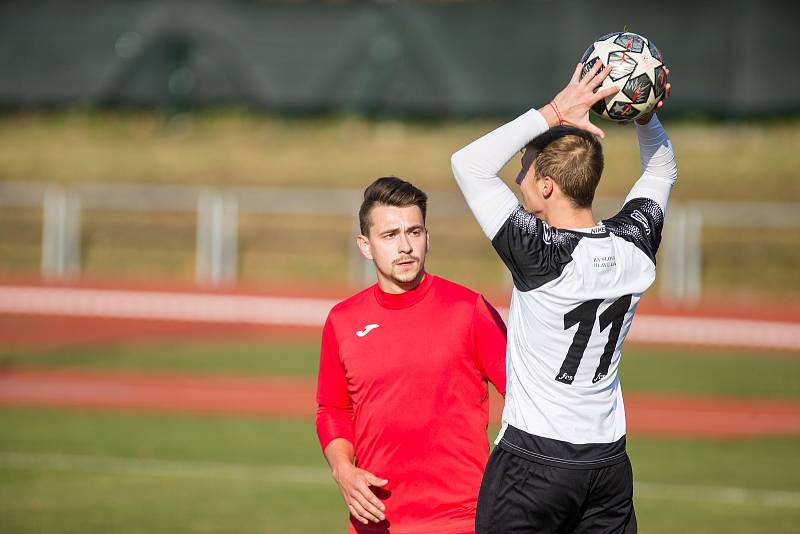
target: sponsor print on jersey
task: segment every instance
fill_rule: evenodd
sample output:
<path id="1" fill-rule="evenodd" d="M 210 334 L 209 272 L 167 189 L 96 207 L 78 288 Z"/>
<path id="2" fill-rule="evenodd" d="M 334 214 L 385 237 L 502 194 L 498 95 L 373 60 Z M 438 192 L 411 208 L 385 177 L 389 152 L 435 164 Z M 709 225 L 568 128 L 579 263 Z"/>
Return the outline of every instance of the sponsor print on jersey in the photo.
<path id="1" fill-rule="evenodd" d="M 659 247 L 664 219 L 664 214 L 657 202 L 647 198 L 634 198 L 627 202 L 619 213 L 610 219 L 604 221 L 609 232 L 632 243 L 641 250 L 655 263 L 656 254 Z"/>
<path id="2" fill-rule="evenodd" d="M 599 222 L 597 226 L 593 227 L 590 232 L 590 234 L 595 235 L 607 233 L 606 232 L 605 224 L 603 222 Z"/>
<path id="3" fill-rule="evenodd" d="M 544 242 L 544 243 L 549 245 L 552 244 L 552 240 L 551 229 L 547 224 L 543 224 L 542 227 L 542 238 Z"/>
<path id="4" fill-rule="evenodd" d="M 610 255 L 612 256 L 601 256 L 592 258 L 592 267 L 596 269 L 601 269 L 615 267 L 616 265 L 616 256 Z"/>

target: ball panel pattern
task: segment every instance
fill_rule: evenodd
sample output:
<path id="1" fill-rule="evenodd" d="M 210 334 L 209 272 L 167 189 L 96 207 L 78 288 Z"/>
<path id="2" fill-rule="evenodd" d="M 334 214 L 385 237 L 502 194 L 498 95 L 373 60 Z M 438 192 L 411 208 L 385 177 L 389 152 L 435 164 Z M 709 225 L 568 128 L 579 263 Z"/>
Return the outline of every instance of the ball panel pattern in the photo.
<path id="1" fill-rule="evenodd" d="M 592 111 L 609 120 L 621 122 L 629 121 L 651 111 L 665 94 L 667 75 L 660 51 L 646 37 L 630 32 L 618 32 L 602 36 L 588 48 L 581 58 L 583 65 L 580 76 L 584 77 L 599 60 L 604 65 L 611 65 L 612 71 L 599 87 L 604 88 L 615 86 L 619 87 L 619 92 L 592 106 Z"/>
<path id="2" fill-rule="evenodd" d="M 643 37 L 632 33 L 620 33 L 614 41 L 614 43 L 628 50 L 636 53 L 640 53 L 643 51 L 645 42 Z"/>
<path id="3" fill-rule="evenodd" d="M 612 65 L 612 71 L 609 77 L 615 82 L 627 77 L 636 69 L 637 63 L 628 51 L 614 51 L 609 54 L 605 65 Z"/>
<path id="4" fill-rule="evenodd" d="M 622 91 L 632 103 L 639 104 L 649 101 L 652 82 L 646 74 L 642 74 L 636 77 L 629 78 Z"/>

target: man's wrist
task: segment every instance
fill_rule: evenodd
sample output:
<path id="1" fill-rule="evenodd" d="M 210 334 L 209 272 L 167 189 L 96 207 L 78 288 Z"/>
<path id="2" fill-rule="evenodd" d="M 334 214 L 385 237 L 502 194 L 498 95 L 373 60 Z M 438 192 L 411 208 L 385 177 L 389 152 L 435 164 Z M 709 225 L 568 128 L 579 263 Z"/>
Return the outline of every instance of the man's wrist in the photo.
<path id="1" fill-rule="evenodd" d="M 338 481 L 343 472 L 346 472 L 348 468 L 354 467 L 353 463 L 346 459 L 342 459 L 335 462 L 331 467 L 331 473 L 334 480 Z"/>
<path id="2" fill-rule="evenodd" d="M 645 126 L 651 123 L 655 117 L 656 115 L 655 113 L 651 113 L 641 119 L 635 119 L 634 121 L 637 125 L 641 126 Z M 643 121 L 642 120 L 642 119 L 647 119 Z"/>
<path id="3" fill-rule="evenodd" d="M 540 113 L 547 123 L 548 127 L 551 128 L 558 126 L 560 124 L 560 120 L 553 107 L 548 102 L 548 104 L 536 110 Z"/>

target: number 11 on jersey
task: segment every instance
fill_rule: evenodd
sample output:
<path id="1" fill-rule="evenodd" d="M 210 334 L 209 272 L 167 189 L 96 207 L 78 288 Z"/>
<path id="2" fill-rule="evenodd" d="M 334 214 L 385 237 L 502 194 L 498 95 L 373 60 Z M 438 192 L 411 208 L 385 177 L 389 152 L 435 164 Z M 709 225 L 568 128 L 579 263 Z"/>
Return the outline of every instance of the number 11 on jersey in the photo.
<path id="1" fill-rule="evenodd" d="M 567 384 L 572 384 L 589 342 L 598 310 L 604 299 L 593 299 L 583 303 L 564 315 L 564 329 L 567 330 L 578 324 L 578 328 L 558 374 L 554 380 Z M 632 295 L 625 295 L 613 302 L 598 318 L 600 333 L 610 326 L 608 334 L 608 339 L 593 378 L 592 382 L 596 383 L 607 375 L 614 351 L 619 338 L 623 322 L 632 300 Z"/>

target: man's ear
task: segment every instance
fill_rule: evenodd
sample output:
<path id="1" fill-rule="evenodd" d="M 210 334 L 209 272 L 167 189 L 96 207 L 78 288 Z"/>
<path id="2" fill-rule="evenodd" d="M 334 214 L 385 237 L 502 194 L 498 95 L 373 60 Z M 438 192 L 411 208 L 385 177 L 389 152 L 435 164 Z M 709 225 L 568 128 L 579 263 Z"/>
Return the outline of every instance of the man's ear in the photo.
<path id="1" fill-rule="evenodd" d="M 356 238 L 357 245 L 361 253 L 365 258 L 369 260 L 374 260 L 371 252 L 369 240 L 366 236 L 359 234 Z"/>
<path id="2" fill-rule="evenodd" d="M 545 199 L 549 198 L 553 194 L 554 190 L 555 183 L 550 176 L 545 176 L 541 181 L 542 195 Z"/>

